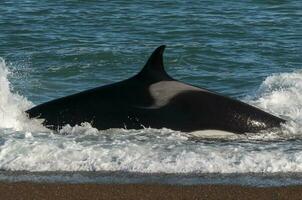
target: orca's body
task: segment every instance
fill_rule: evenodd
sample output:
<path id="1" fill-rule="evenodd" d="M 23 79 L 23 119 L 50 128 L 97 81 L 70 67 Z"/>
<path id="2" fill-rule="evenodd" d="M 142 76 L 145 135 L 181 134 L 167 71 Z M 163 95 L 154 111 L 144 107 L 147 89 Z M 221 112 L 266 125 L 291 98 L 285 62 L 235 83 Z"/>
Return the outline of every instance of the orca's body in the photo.
<path id="1" fill-rule="evenodd" d="M 89 90 L 41 104 L 26 111 L 31 118 L 41 118 L 45 119 L 44 124 L 47 128 L 58 129 L 66 124 L 75 125 L 84 122 L 88 122 L 98 129 L 120 128 L 135 129 L 140 129 L 144 127 L 159 128 L 167 128 L 187 132 L 203 130 L 221 130 L 240 134 L 250 132 L 258 132 L 262 130 L 277 127 L 286 121 L 247 104 L 212 92 L 207 90 L 183 83 L 173 79 L 165 71 L 163 65 L 163 53 L 165 46 L 161 46 L 154 51 L 142 71 L 133 77 L 123 81 Z"/>

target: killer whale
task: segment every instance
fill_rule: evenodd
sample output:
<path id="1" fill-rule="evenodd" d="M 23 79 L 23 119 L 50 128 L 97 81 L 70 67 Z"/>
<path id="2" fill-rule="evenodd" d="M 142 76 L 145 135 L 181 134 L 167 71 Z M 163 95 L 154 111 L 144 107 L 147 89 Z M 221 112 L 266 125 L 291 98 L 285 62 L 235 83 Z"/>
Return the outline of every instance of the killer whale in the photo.
<path id="1" fill-rule="evenodd" d="M 123 81 L 99 87 L 57 99 L 41 104 L 26 111 L 27 115 L 31 118 L 39 118 L 44 119 L 43 124 L 48 128 L 56 130 L 67 124 L 74 126 L 83 122 L 88 122 L 100 130 L 114 128 L 141 129 L 145 127 L 158 128 L 156 129 L 165 128 L 187 132 L 191 132 L 203 130 L 217 130 L 230 132 L 238 134 L 258 132 L 262 130 L 279 127 L 285 120 L 240 101 L 221 95 L 203 88 L 198 87 L 178 81 L 169 76 L 164 68 L 163 61 L 163 54 L 165 47 L 164 45 L 159 47 L 154 51 L 141 71 L 132 77 Z"/>

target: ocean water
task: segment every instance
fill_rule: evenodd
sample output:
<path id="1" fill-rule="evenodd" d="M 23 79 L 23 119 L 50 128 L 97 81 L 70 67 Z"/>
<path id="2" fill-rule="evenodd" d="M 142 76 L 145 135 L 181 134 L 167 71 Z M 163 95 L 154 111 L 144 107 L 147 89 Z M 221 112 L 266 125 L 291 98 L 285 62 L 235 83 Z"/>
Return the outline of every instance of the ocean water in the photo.
<path id="1" fill-rule="evenodd" d="M 22 1 L 0 1 L 0 176 L 0 180 L 54 181 L 85 182 L 112 182 L 116 183 L 137 182 L 150 182 L 184 184 L 214 183 L 267 185 L 302 184 L 302 1 L 296 1 L 189 1 L 120 1 L 110 2 L 88 1 L 63 1 L 32 0 Z M 94 128 L 87 122 L 74 127 L 67 125 L 57 133 L 48 130 L 41 125 L 41 120 L 32 120 L 27 118 L 24 111 L 40 103 L 87 89 L 123 80 L 139 72 L 150 54 L 156 47 L 163 44 L 167 45 L 164 60 L 167 71 L 173 78 L 215 91 L 246 102 L 288 120 L 281 129 L 275 132 L 266 132 L 221 138 L 201 138 L 189 133 L 184 133 L 167 129 L 155 129 L 147 128 L 140 130 L 111 129 L 102 131 Z"/>

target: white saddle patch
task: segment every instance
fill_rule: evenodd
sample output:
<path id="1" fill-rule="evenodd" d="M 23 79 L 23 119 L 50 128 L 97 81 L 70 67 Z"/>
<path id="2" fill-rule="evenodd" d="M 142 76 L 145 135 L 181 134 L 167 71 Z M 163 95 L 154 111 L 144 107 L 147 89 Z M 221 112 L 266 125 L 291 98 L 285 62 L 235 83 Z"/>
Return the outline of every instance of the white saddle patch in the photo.
<path id="1" fill-rule="evenodd" d="M 150 85 L 149 90 L 149 91 L 155 102 L 154 105 L 156 107 L 161 107 L 167 105 L 167 104 L 172 98 L 185 91 L 203 91 L 202 89 L 189 85 L 176 81 L 161 81 Z"/>

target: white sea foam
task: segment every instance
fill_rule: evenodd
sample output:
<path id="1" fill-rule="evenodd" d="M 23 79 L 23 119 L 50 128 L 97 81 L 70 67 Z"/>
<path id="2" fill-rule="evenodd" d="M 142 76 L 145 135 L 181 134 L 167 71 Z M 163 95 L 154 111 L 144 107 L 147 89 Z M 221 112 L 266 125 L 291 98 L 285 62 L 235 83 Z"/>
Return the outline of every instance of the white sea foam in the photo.
<path id="1" fill-rule="evenodd" d="M 285 73 L 277 74 L 267 77 L 260 87 L 257 94 L 254 99 L 248 102 L 274 114 L 281 116 L 289 122 L 285 124 L 282 133 L 283 135 L 292 136 L 302 136 L 302 71 L 298 71 L 290 73 Z"/>
<path id="2" fill-rule="evenodd" d="M 249 143 L 233 142 L 225 144 L 225 142 L 199 142 L 190 140 L 189 137 L 181 136 L 174 132 L 169 132 L 163 133 L 159 131 L 157 136 L 151 129 L 151 133 L 137 131 L 121 132 L 112 137 L 112 133 L 105 131 L 89 137 L 78 137 L 74 136 L 68 137 L 60 135 L 43 135 L 26 138 L 27 137 L 17 139 L 12 136 L 7 136 L 5 144 L 1 145 L 0 162 L 1 169 L 12 170 L 49 171 L 121 171 L 153 173 L 163 172 L 166 173 L 211 173 L 215 172 L 226 173 L 269 172 L 302 172 L 302 156 L 301 152 L 296 150 L 290 151 L 282 145 L 266 143 Z"/>
<path id="3" fill-rule="evenodd" d="M 0 170 L 54 171 L 120 171 L 154 173 L 160 172 L 167 173 L 222 173 L 273 172 L 302 172 L 302 144 L 300 140 L 302 119 L 301 115 L 302 101 L 302 72 L 284 73 L 270 76 L 263 82 L 256 96 L 246 101 L 275 114 L 283 116 L 290 120 L 283 128 L 281 132 L 275 133 L 261 133 L 254 135 L 217 139 L 211 139 L 197 138 L 192 134 L 183 133 L 166 129 L 157 130 L 148 128 L 140 130 L 111 129 L 104 131 L 99 131 L 87 123 L 72 127 L 67 125 L 56 135 L 42 128 L 39 121 L 27 119 L 24 111 L 33 105 L 25 98 L 12 92 L 8 78 L 9 72 L 6 63 L 1 59 L 0 67 Z"/>
<path id="4" fill-rule="evenodd" d="M 39 120 L 29 120 L 26 116 L 24 111 L 33 106 L 33 104 L 24 97 L 15 93 L 12 93 L 10 83 L 8 77 L 10 73 L 8 69 L 4 60 L 0 57 L 0 128 L 11 128 L 18 131 L 25 130 L 31 130 L 31 131 L 44 129 L 40 124 Z"/>

